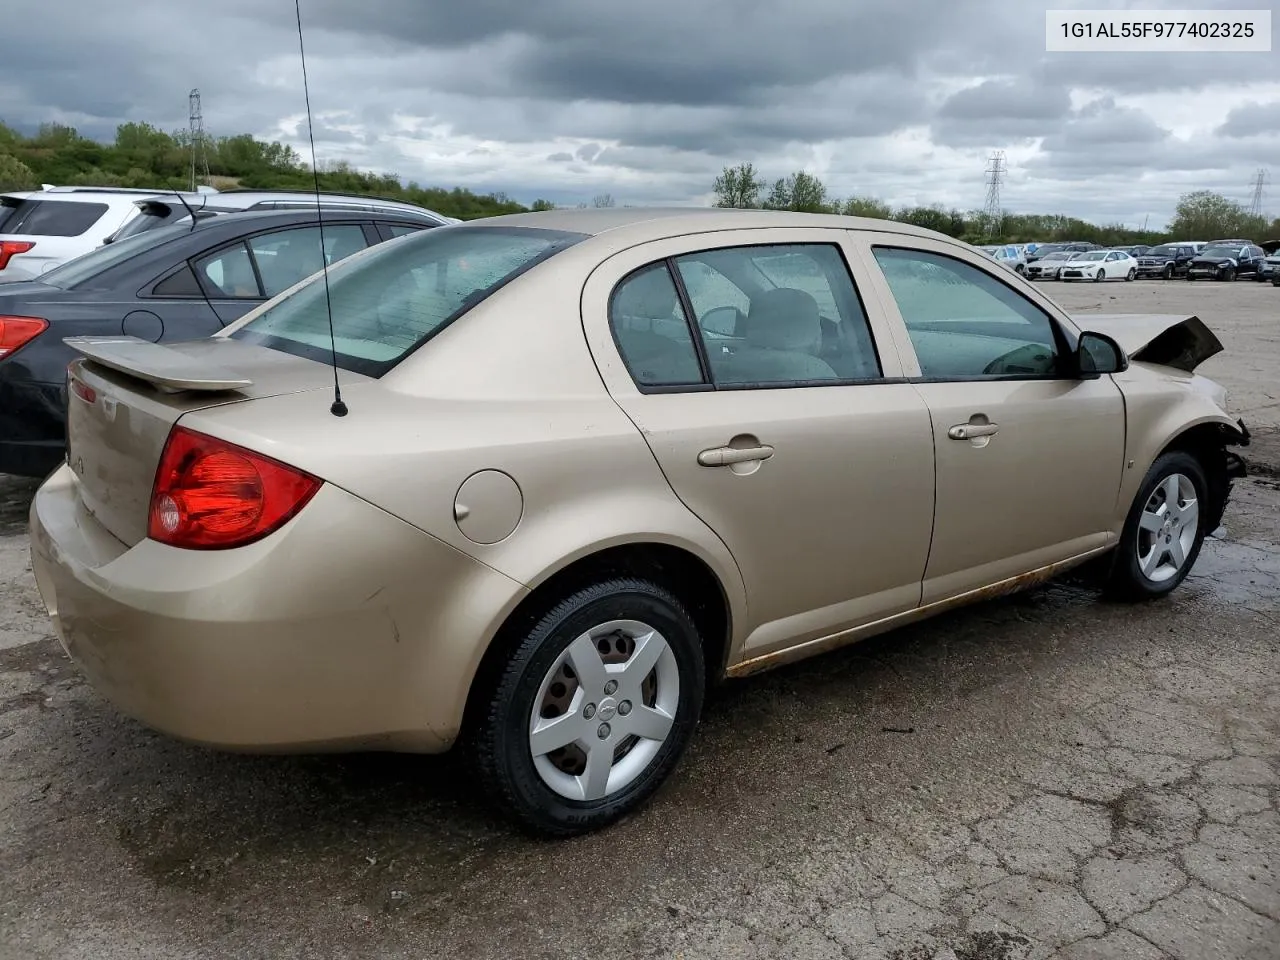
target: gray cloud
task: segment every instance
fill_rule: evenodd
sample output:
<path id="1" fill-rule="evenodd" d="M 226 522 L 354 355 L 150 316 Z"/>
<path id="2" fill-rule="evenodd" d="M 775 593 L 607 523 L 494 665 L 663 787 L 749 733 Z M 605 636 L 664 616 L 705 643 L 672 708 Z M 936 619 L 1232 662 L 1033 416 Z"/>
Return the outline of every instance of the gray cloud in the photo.
<path id="1" fill-rule="evenodd" d="M 339 160 L 413 180 L 571 202 L 609 191 L 621 203 L 702 201 L 721 166 L 750 159 L 769 179 L 803 167 L 823 178 L 833 195 L 873 194 L 894 202 L 981 206 L 986 153 L 995 147 L 1009 150 L 1011 206 L 1110 218 L 1171 210 L 1180 190 L 1202 187 L 1240 193 L 1253 167 L 1275 161 L 1280 95 L 1269 54 L 1049 54 L 1044 51 L 1044 8 L 1099 5 L 1093 0 L 850 3 L 846 0 L 795 0 L 746 4 L 738 0 L 652 0 L 644 5 L 578 0 L 302 0 L 317 145 L 322 160 Z M 203 90 L 206 127 L 214 134 L 247 132 L 304 146 L 303 104 L 292 3 L 225 0 L 192 31 L 171 0 L 136 0 L 127 6 L 83 0 L 59 0 L 23 23 L 23 43 L 6 45 L 0 119 L 28 130 L 47 121 L 70 122 L 88 135 L 109 139 L 120 121 L 145 120 L 167 129 L 185 127 L 187 89 Z M 1114 186 L 1111 193 L 1078 189 L 1089 179 Z"/>
<path id="2" fill-rule="evenodd" d="M 1216 132 L 1225 136 L 1239 138 L 1265 134 L 1274 134 L 1280 130 L 1280 99 L 1267 103 L 1251 102 L 1232 109 L 1227 115 L 1225 122 L 1217 128 Z"/>

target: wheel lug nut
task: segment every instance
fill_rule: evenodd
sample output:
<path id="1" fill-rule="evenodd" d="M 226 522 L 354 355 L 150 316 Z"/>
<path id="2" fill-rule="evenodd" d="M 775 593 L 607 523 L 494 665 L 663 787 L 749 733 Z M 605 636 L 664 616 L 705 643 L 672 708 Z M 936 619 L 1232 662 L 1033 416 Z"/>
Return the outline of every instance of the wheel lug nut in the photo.
<path id="1" fill-rule="evenodd" d="M 609 680 L 604 687 L 604 691 L 606 695 L 612 695 L 617 689 L 618 685 L 615 680 Z"/>
<path id="2" fill-rule="evenodd" d="M 626 716 L 631 712 L 632 706 L 631 701 L 625 700 L 618 705 L 618 714 L 621 716 Z"/>
<path id="3" fill-rule="evenodd" d="M 593 703 L 588 703 L 583 710 L 583 716 L 589 720 L 596 714 L 596 705 Z"/>
<path id="4" fill-rule="evenodd" d="M 603 723 L 599 725 L 597 732 L 600 739 L 606 739 L 610 736 L 611 729 L 609 723 Z"/>

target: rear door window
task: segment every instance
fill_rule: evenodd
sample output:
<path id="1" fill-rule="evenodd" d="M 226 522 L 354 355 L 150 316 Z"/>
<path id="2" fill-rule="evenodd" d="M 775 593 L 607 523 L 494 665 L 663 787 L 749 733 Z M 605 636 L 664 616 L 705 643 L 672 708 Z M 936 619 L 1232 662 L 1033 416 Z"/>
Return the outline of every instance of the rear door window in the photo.
<path id="1" fill-rule="evenodd" d="M 323 256 L 321 248 L 321 230 L 317 227 L 305 227 L 273 232 L 249 238 L 248 245 L 253 254 L 266 296 L 275 296 L 307 277 L 364 249 L 368 245 L 363 229 L 359 224 L 337 224 L 323 227 Z"/>
<path id="2" fill-rule="evenodd" d="M 4 232 L 16 235 L 62 237 L 77 237 L 85 233 L 105 215 L 109 209 L 108 204 L 79 201 L 55 201 L 26 199 L 5 223 Z"/>

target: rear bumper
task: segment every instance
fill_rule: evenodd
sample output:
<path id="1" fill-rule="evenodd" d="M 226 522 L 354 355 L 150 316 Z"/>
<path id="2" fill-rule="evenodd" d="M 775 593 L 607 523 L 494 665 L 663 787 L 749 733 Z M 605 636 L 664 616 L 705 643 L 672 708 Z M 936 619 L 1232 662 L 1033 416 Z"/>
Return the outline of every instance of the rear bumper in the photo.
<path id="1" fill-rule="evenodd" d="M 244 548 L 221 551 L 180 551 L 145 539 L 130 549 L 117 540 L 82 507 L 74 474 L 64 466 L 44 482 L 33 501 L 30 517 L 32 568 L 59 639 L 93 686 L 125 714 L 180 739 L 229 749 L 269 752 L 375 748 L 437 753 L 448 748 L 458 733 L 469 685 L 494 625 L 485 615 L 505 615 L 525 593 L 524 588 L 473 559 L 339 489 L 326 485 L 297 517 L 274 535 Z"/>

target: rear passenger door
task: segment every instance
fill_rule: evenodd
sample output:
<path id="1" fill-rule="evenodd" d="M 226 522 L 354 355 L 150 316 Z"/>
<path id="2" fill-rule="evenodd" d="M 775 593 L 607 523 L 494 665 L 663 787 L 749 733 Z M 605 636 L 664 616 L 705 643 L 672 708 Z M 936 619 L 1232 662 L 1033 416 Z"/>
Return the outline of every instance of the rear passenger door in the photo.
<path id="1" fill-rule="evenodd" d="M 742 658 L 749 659 L 910 610 L 917 605 L 932 525 L 933 451 L 927 407 L 913 387 L 900 381 L 900 362 L 882 321 L 866 312 L 849 272 L 839 230 L 764 230 L 706 234 L 639 245 L 609 259 L 592 274 L 583 293 L 584 327 L 597 364 L 611 393 L 648 442 L 676 495 L 725 542 L 740 567 L 746 587 L 750 620 Z"/>

